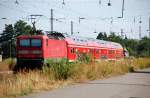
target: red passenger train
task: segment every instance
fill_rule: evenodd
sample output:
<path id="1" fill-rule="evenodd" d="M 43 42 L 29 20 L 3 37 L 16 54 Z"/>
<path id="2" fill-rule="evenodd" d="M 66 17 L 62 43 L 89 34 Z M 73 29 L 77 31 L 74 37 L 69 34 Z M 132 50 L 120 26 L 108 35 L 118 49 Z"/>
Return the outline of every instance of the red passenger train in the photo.
<path id="1" fill-rule="evenodd" d="M 100 40 L 89 38 L 85 38 L 74 36 L 69 35 L 60 33 L 53 33 L 49 35 L 48 36 L 44 35 L 22 36 L 24 35 L 17 37 L 17 62 L 18 64 L 23 63 L 40 63 L 42 64 L 48 62 L 46 61 L 50 59 L 55 60 L 59 60 L 65 58 L 70 62 L 78 60 L 81 54 L 91 54 L 92 58 L 97 59 L 95 60 L 101 59 L 105 59 L 112 60 L 122 58 L 124 57 L 123 48 L 119 43 L 112 42 L 108 41 Z"/>

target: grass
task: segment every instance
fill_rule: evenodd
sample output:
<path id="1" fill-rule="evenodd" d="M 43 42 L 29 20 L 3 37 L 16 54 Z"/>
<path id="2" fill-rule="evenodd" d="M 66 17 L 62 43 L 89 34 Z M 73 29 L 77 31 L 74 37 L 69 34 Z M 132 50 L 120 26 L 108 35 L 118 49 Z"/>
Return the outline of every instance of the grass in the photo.
<path id="1" fill-rule="evenodd" d="M 64 62 L 63 61 L 59 63 L 50 63 L 50 67 L 46 66 L 43 67 L 43 70 L 37 70 L 26 72 L 20 72 L 10 77 L 4 77 L 4 78 L 0 80 L 0 98 L 9 97 L 9 98 L 19 96 L 26 95 L 33 92 L 37 92 L 43 90 L 49 90 L 62 87 L 69 84 L 73 82 L 79 82 L 89 80 L 101 79 L 124 74 L 128 72 L 132 72 L 132 71 L 145 68 L 150 67 L 150 58 L 138 58 L 134 59 L 126 59 L 115 61 L 105 61 L 84 63 L 80 63 L 76 62 L 76 63 L 67 64 Z"/>

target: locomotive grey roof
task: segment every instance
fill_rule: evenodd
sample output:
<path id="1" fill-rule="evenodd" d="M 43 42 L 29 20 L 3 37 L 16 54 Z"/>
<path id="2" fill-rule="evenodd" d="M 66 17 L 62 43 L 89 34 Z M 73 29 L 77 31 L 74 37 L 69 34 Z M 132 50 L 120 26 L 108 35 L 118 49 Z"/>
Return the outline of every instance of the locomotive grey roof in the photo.
<path id="1" fill-rule="evenodd" d="M 100 40 L 92 38 L 81 37 L 72 35 L 68 35 L 67 33 L 53 33 L 47 36 L 50 36 L 48 37 L 52 39 L 65 40 L 69 43 L 67 44 L 75 44 L 82 45 L 91 46 L 95 46 L 99 47 L 99 46 L 103 47 L 118 48 L 122 48 L 122 46 L 118 43 L 113 42 L 109 41 Z"/>

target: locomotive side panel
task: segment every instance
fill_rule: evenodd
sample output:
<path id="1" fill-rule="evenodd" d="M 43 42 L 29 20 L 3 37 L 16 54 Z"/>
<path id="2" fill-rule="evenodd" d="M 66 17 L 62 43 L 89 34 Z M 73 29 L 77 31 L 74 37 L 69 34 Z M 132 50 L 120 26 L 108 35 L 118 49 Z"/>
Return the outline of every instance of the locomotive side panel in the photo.
<path id="1" fill-rule="evenodd" d="M 43 50 L 44 52 L 43 57 L 46 59 L 58 59 L 67 58 L 67 47 L 66 42 L 62 40 L 57 40 L 47 39 L 43 42 L 45 42 L 44 45 Z"/>

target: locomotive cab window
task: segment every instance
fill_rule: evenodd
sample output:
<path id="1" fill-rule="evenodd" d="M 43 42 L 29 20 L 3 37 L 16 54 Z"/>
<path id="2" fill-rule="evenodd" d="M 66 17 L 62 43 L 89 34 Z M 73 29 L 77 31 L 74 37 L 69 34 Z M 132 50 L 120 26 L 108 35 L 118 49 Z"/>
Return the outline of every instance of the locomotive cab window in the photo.
<path id="1" fill-rule="evenodd" d="M 41 39 L 20 39 L 19 41 L 19 45 L 22 47 L 41 47 Z"/>
<path id="2" fill-rule="evenodd" d="M 31 39 L 31 46 L 36 47 L 40 47 L 41 45 L 41 39 Z"/>
<path id="3" fill-rule="evenodd" d="M 22 47 L 26 47 L 30 46 L 30 39 L 22 39 L 19 41 L 19 45 Z"/>

